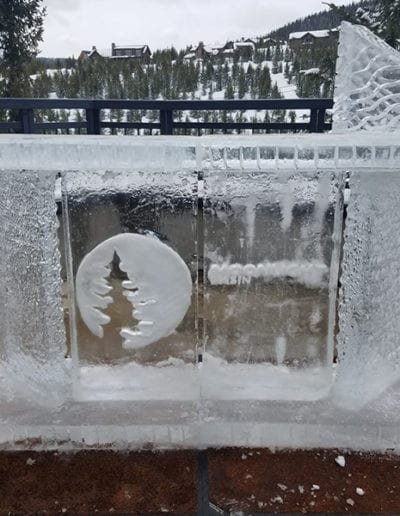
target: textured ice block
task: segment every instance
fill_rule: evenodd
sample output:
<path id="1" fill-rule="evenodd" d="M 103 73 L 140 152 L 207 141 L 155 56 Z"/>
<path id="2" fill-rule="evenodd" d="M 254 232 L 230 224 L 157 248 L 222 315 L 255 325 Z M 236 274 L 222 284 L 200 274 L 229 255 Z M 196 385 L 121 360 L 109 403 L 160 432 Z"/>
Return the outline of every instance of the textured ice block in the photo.
<path id="1" fill-rule="evenodd" d="M 1 266 L 0 291 L 0 375 L 6 378 L 11 384 L 16 396 L 28 397 L 41 403 L 57 403 L 62 401 L 68 388 L 65 366 L 65 336 L 61 298 L 61 283 L 60 260 L 57 235 L 56 205 L 54 196 L 56 172 L 52 171 L 43 172 L 14 170 L 2 170 L 1 175 L 0 202 L 0 262 Z"/>
<path id="2" fill-rule="evenodd" d="M 351 409 L 356 410 L 370 401 L 377 398 L 391 386 L 400 380 L 400 242 L 398 237 L 400 230 L 400 175 L 398 170 L 363 172 L 353 170 L 350 181 L 351 195 L 347 214 L 341 284 L 339 351 L 339 366 L 335 394 L 338 402 Z"/>

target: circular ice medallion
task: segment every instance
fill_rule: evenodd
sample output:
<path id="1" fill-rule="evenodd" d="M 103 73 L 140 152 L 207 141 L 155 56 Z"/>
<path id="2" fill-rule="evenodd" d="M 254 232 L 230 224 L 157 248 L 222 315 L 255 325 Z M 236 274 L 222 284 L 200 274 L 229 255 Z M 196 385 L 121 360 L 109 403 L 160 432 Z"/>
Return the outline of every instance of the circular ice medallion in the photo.
<path id="1" fill-rule="evenodd" d="M 122 345 L 126 349 L 139 349 L 173 333 L 184 317 L 190 304 L 192 288 L 190 271 L 180 256 L 167 245 L 159 241 L 156 237 L 138 234 L 124 233 L 112 237 L 101 243 L 85 256 L 78 269 L 76 277 L 76 292 L 77 302 L 82 319 L 93 334 L 101 338 L 103 337 L 103 326 L 110 322 L 110 317 L 102 312 L 112 301 L 112 287 L 107 280 L 110 273 L 110 265 L 116 252 L 120 260 L 120 270 L 126 273 L 128 280 L 122 282 L 124 294 L 132 305 L 132 316 L 137 322 L 122 328 L 120 334 L 124 340 Z"/>

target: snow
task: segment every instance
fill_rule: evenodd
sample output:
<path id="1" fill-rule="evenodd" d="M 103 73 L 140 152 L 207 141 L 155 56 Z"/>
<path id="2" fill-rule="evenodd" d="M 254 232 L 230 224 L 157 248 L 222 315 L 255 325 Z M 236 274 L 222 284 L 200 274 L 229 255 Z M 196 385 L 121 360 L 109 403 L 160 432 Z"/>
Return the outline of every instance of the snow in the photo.
<path id="1" fill-rule="evenodd" d="M 346 462 L 345 459 L 345 457 L 341 455 L 340 455 L 335 458 L 335 461 L 340 467 L 344 467 Z"/>
<path id="2" fill-rule="evenodd" d="M 234 44 L 234 48 L 245 48 L 249 47 L 250 48 L 255 49 L 255 44 L 252 42 L 246 42 L 242 41 L 240 42 L 235 42 Z"/>
<path id="3" fill-rule="evenodd" d="M 114 47 L 116 51 L 117 50 L 139 49 L 143 49 L 147 48 L 147 45 L 141 44 L 143 45 L 117 45 Z"/>
<path id="4" fill-rule="evenodd" d="M 300 74 L 301 73 L 305 75 L 312 75 L 321 73 L 319 68 L 309 68 L 311 69 L 300 70 Z"/>
<path id="5" fill-rule="evenodd" d="M 306 34 L 310 34 L 316 38 L 325 38 L 330 36 L 331 30 L 327 29 L 325 30 L 310 31 L 294 32 L 289 34 L 289 40 L 299 39 L 303 38 Z"/>

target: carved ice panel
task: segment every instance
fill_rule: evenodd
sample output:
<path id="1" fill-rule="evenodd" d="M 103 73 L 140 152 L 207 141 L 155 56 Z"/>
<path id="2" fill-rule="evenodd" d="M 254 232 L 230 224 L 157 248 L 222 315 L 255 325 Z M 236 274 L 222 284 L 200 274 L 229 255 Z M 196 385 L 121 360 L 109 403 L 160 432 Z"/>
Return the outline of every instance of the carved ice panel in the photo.
<path id="1" fill-rule="evenodd" d="M 63 176 L 63 189 L 70 292 L 71 352 L 74 364 L 75 397 L 81 399 L 160 399 L 179 396 L 194 397 L 196 375 L 193 369 L 197 359 L 197 336 L 196 321 L 197 299 L 197 226 L 196 221 L 197 199 L 197 174 L 188 172 L 131 172 L 69 172 Z"/>
<path id="2" fill-rule="evenodd" d="M 339 55 L 336 70 L 334 101 L 333 132 L 341 132 L 365 130 L 372 131 L 392 131 L 400 128 L 400 53 L 388 45 L 366 28 L 361 26 L 343 22 L 341 26 L 339 44 Z"/>

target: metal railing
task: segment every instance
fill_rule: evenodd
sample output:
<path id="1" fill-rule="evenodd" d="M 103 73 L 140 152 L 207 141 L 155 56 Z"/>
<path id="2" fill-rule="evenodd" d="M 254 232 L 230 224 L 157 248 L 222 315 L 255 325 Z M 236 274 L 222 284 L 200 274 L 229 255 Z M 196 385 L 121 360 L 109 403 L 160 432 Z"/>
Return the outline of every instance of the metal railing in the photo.
<path id="1" fill-rule="evenodd" d="M 61 99 L 11 98 L 0 98 L 0 108 L 5 114 L 5 121 L 0 121 L 0 132 L 32 133 L 65 132 L 92 134 L 102 134 L 104 129 L 114 131 L 121 130 L 125 133 L 129 130 L 146 130 L 151 134 L 155 132 L 162 135 L 183 134 L 191 134 L 194 130 L 198 135 L 205 131 L 212 133 L 216 131 L 223 132 L 234 131 L 241 132 L 245 130 L 269 132 L 276 131 L 295 132 L 299 131 L 320 133 L 331 129 L 331 124 L 326 121 L 326 111 L 333 107 L 333 100 L 308 98 L 293 99 L 223 100 L 107 100 Z M 307 120 L 300 122 L 286 122 L 210 121 L 176 120 L 177 112 L 210 112 L 249 111 L 247 110 L 286 111 L 308 111 Z M 151 122 L 133 121 L 106 121 L 104 115 L 105 110 L 149 111 L 158 112 L 158 121 Z M 78 121 L 42 121 L 38 115 L 41 110 L 80 110 L 85 112 L 85 119 Z M 10 121 L 6 118 L 9 112 L 13 114 Z"/>

